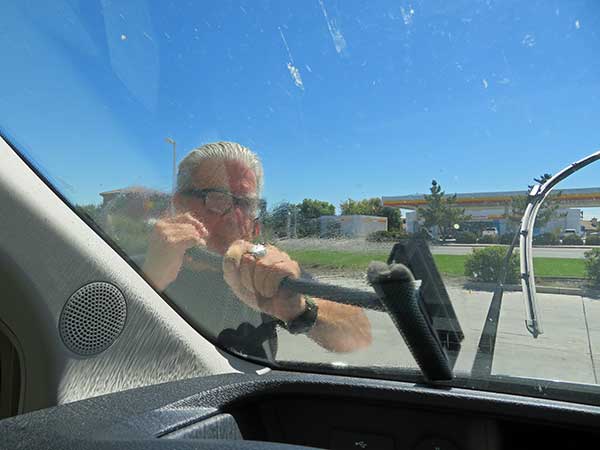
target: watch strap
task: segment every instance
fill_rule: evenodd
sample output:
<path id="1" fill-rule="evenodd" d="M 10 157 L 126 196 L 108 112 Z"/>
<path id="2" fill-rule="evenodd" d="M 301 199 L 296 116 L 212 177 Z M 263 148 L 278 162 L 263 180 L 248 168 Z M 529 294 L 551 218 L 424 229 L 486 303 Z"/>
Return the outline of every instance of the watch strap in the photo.
<path id="1" fill-rule="evenodd" d="M 282 326 L 289 332 L 292 334 L 301 334 L 309 332 L 314 326 L 317 320 L 318 312 L 318 306 L 315 300 L 309 296 L 304 295 L 306 308 L 299 316 L 288 322 L 282 322 Z"/>

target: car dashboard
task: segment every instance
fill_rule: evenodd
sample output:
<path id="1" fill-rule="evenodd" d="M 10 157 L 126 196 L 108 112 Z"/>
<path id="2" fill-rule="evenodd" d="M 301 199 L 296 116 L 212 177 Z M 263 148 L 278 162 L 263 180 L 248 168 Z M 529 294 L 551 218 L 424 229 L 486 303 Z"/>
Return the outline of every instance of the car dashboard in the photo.
<path id="1" fill-rule="evenodd" d="M 153 449 L 225 449 L 314 448 L 337 449 L 445 449 L 449 450 L 523 448 L 580 448 L 599 437 L 595 428 L 600 418 L 600 408 L 549 400 L 462 389 L 421 385 L 403 382 L 277 371 L 261 374 L 232 374 L 203 377 L 145 387 L 83 400 L 18 416 L 0 421 L 1 448 L 58 449 L 130 449 L 140 448 Z"/>

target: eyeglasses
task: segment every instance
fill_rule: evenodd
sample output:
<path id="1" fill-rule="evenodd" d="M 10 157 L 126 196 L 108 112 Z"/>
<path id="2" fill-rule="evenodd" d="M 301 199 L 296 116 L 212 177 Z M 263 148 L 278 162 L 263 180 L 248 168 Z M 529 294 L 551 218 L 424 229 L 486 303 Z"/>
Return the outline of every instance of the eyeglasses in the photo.
<path id="1" fill-rule="evenodd" d="M 258 197 L 246 197 L 236 196 L 224 189 L 213 188 L 201 189 L 196 189 L 192 188 L 180 192 L 184 195 L 194 197 L 202 200 L 205 207 L 212 212 L 224 216 L 230 212 L 235 208 L 239 208 L 246 214 L 255 218 L 257 214 L 260 201 Z"/>

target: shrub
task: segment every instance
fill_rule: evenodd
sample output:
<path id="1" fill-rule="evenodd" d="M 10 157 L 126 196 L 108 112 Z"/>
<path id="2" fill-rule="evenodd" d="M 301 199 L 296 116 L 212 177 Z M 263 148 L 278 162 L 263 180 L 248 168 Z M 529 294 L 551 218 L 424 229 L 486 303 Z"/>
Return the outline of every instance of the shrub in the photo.
<path id="1" fill-rule="evenodd" d="M 477 237 L 475 233 L 468 231 L 463 231 L 456 234 L 456 243 L 460 243 L 469 244 L 476 243 L 477 239 Z"/>
<path id="2" fill-rule="evenodd" d="M 501 272 L 506 254 L 506 248 L 495 246 L 481 249 L 475 249 L 471 255 L 468 255 L 465 264 L 465 275 L 473 280 L 487 282 L 496 282 Z M 516 253 L 513 253 L 509 262 L 506 275 L 506 283 L 516 283 L 519 278 L 519 261 Z"/>
<path id="3" fill-rule="evenodd" d="M 600 235 L 592 235 L 587 237 L 586 238 L 586 245 L 600 245 Z"/>
<path id="4" fill-rule="evenodd" d="M 562 241 L 563 246 L 564 245 L 583 245 L 583 241 L 581 237 L 578 235 L 574 234 L 570 234 L 570 235 L 565 236 Z"/>
<path id="5" fill-rule="evenodd" d="M 600 249 L 592 249 L 585 252 L 585 264 L 586 276 L 592 285 L 596 287 L 600 287 Z"/>
<path id="6" fill-rule="evenodd" d="M 512 243 L 514 237 L 514 233 L 505 233 L 500 236 L 499 241 L 500 244 L 509 245 Z"/>
<path id="7" fill-rule="evenodd" d="M 483 244 L 493 244 L 498 243 L 498 237 L 496 236 L 486 235 L 488 236 L 483 236 L 479 238 L 477 242 Z"/>
<path id="8" fill-rule="evenodd" d="M 544 233 L 533 237 L 533 244 L 536 245 L 555 245 L 559 244 L 559 240 L 557 236 L 555 234 L 551 233 Z"/>
<path id="9" fill-rule="evenodd" d="M 401 231 L 377 231 L 369 234 L 366 238 L 367 241 L 374 242 L 394 242 L 407 237 L 405 233 Z"/>

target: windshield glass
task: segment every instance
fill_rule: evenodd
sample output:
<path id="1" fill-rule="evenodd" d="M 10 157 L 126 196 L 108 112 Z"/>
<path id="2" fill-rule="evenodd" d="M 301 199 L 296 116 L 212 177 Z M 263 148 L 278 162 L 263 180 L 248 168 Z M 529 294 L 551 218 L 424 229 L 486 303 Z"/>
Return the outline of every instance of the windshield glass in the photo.
<path id="1" fill-rule="evenodd" d="M 139 268 L 155 289 L 207 338 L 234 353 L 278 367 L 299 368 L 412 380 L 420 370 L 387 308 L 360 307 L 361 302 L 328 300 L 324 293 L 301 293 L 285 280 L 317 281 L 374 294 L 365 274 L 370 261 L 400 262 L 411 268 L 421 287 L 422 304 L 453 367 L 455 385 L 487 388 L 599 402 L 598 375 L 600 348 L 600 308 L 596 299 L 600 282 L 599 185 L 594 164 L 557 186 L 539 209 L 532 237 L 538 308 L 544 332 L 534 337 L 526 327 L 526 300 L 521 292 L 517 232 L 527 205 L 527 192 L 569 164 L 598 149 L 597 122 L 600 112 L 600 7 L 596 2 L 546 1 L 413 1 L 346 2 L 330 0 L 302 2 L 91 2 L 61 0 L 51 3 L 7 2 L 0 18 L 0 46 L 3 56 L 0 96 L 0 132 L 103 237 Z M 496 286 L 504 280 L 503 296 Z M 517 249 L 507 256 L 511 242 Z"/>

